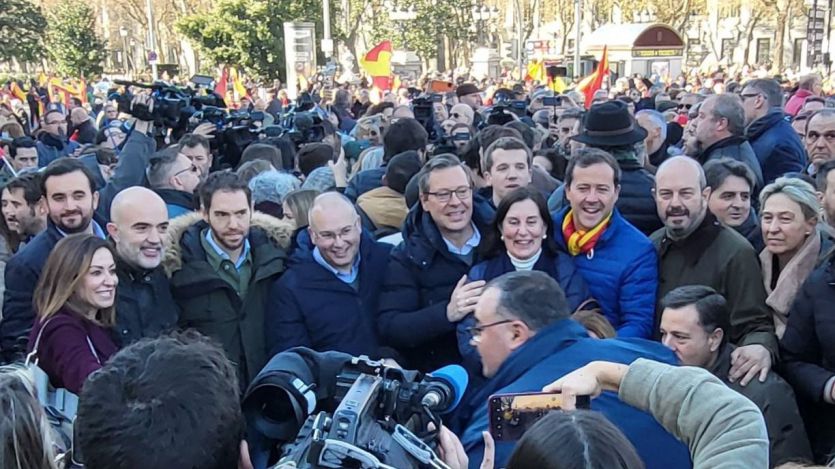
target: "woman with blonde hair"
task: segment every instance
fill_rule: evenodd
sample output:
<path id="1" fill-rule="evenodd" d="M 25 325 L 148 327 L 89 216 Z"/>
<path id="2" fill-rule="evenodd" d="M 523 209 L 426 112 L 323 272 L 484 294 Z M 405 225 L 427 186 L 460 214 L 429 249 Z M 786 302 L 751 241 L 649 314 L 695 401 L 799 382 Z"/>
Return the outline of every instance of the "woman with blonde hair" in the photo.
<path id="1" fill-rule="evenodd" d="M 54 443 L 52 430 L 42 409 L 35 395 L 34 385 L 29 374 L 24 368 L 17 366 L 0 367 L 0 469 L 57 469 Z"/>
<path id="2" fill-rule="evenodd" d="M 64 388 L 75 394 L 79 394 L 83 384 L 89 375 L 100 368 L 118 350 L 108 331 L 115 323 L 115 302 L 118 279 L 114 260 L 116 256 L 112 246 L 105 240 L 86 234 L 76 234 L 64 238 L 58 242 L 48 258 L 34 293 L 34 304 L 37 317 L 29 337 L 28 352 L 38 360 L 38 365 L 49 377 L 51 384 L 57 388 Z"/>

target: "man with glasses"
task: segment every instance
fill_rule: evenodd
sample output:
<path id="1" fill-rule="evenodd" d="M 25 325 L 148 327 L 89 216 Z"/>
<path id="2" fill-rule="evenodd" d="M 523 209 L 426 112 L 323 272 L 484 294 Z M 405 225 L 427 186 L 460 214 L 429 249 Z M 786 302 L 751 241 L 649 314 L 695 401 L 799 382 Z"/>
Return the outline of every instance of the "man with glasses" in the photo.
<path id="1" fill-rule="evenodd" d="M 474 115 L 475 111 L 469 106 L 467 104 L 459 103 L 452 107 L 450 114 L 450 119 L 458 123 L 467 124 L 465 125 L 473 126 L 474 119 Z"/>
<path id="2" fill-rule="evenodd" d="M 815 175 L 823 164 L 834 159 L 835 159 L 835 109 L 824 109 L 811 115 L 807 121 L 805 142 L 810 164 L 809 170 L 810 174 Z"/>
<path id="3" fill-rule="evenodd" d="M 745 135 L 753 149 L 761 166 L 765 185 L 783 175 L 791 172 L 802 172 L 806 166 L 806 155 L 803 145 L 788 121 L 782 108 L 783 102 L 783 94 L 779 83 L 772 79 L 756 79 L 747 82 L 741 93 L 745 115 L 746 128 Z"/>
<path id="4" fill-rule="evenodd" d="M 267 347 L 270 356 L 297 346 L 307 347 L 321 352 L 334 350 L 355 355 L 366 355 L 376 358 L 380 357 L 374 316 L 377 310 L 380 291 L 389 257 L 389 245 L 378 243 L 362 229 L 360 218 L 355 208 L 347 198 L 335 191 L 318 195 L 309 211 L 309 235 L 314 249 L 300 251 L 294 258 L 294 264 L 272 286 L 265 316 Z"/>
<path id="5" fill-rule="evenodd" d="M 46 166 L 51 162 L 61 157 L 72 155 L 79 146 L 77 142 L 68 140 L 67 129 L 68 125 L 65 115 L 57 110 L 50 110 L 44 115 L 42 130 L 37 142 L 38 160 L 38 166 L 42 168 Z"/>
<path id="6" fill-rule="evenodd" d="M 194 197 L 194 192 L 201 180 L 201 172 L 195 162 L 180 152 L 179 146 L 175 146 L 160 151 L 151 156 L 148 172 L 148 179 L 150 187 L 165 201 L 168 211 L 168 215 L 171 219 L 195 210 Z"/>
<path id="7" fill-rule="evenodd" d="M 563 292 L 556 281 L 546 273 L 535 271 L 519 271 L 503 275 L 487 284 L 475 307 L 476 326 L 470 328 L 471 340 L 482 359 L 482 373 L 488 381 L 458 407 L 456 415 L 464 425 L 453 425 L 452 430 L 461 435 L 461 442 L 471 461 L 481 461 L 483 450 L 482 432 L 489 428 L 487 399 L 492 395 L 506 393 L 540 392 L 549 382 L 597 360 L 611 361 L 627 364 L 641 357 L 672 364 L 676 362 L 674 355 L 661 344 L 645 341 L 611 339 L 601 340 L 590 338 L 584 328 L 573 320 Z M 605 393 L 593 401 L 594 410 L 603 413 L 633 444 L 648 468 L 691 467 L 690 458 L 686 446 L 679 442 L 648 414 L 621 402 L 613 394 Z M 502 442 L 496 445 L 495 467 L 504 467 L 513 449 L 512 443 Z"/>
<path id="8" fill-rule="evenodd" d="M 702 97 L 700 95 L 693 93 L 686 93 L 681 96 L 677 107 L 678 117 L 676 120 L 680 125 L 685 126 L 689 119 L 689 112 L 695 105 L 702 101 Z"/>
<path id="9" fill-rule="evenodd" d="M 471 172 L 452 154 L 443 154 L 429 160 L 418 175 L 419 201 L 411 210 L 404 225 L 404 240 L 392 253 L 383 284 L 377 325 L 380 338 L 401 353 L 409 367 L 429 371 L 451 363 L 460 363 L 461 359 L 457 345 L 456 324 L 472 311 L 477 297 L 484 282 L 467 282 L 466 273 L 479 261 L 478 248 L 482 233 L 486 233 L 494 213 L 485 200 L 473 196 L 473 181 Z"/>

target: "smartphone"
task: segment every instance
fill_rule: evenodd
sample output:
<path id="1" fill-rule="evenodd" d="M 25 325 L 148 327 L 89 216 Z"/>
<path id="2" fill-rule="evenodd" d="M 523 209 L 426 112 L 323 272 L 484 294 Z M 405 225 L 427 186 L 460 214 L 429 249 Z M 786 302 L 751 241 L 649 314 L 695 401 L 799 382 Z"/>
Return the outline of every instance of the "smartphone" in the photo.
<path id="1" fill-rule="evenodd" d="M 429 87 L 429 91 L 433 93 L 445 93 L 454 91 L 455 87 L 453 83 L 451 82 L 440 80 L 431 80 Z"/>
<path id="2" fill-rule="evenodd" d="M 488 400 L 489 423 L 489 430 L 495 441 L 515 441 L 521 438 L 527 430 L 548 413 L 562 408 L 562 393 L 520 393 L 518 394 L 499 394 L 491 396 Z M 588 409 L 590 404 L 590 396 L 576 396 L 576 408 Z"/>
<path id="3" fill-rule="evenodd" d="M 550 106 L 557 107 L 562 105 L 562 96 L 545 96 L 547 97 L 543 97 L 543 105 L 546 106 Z"/>

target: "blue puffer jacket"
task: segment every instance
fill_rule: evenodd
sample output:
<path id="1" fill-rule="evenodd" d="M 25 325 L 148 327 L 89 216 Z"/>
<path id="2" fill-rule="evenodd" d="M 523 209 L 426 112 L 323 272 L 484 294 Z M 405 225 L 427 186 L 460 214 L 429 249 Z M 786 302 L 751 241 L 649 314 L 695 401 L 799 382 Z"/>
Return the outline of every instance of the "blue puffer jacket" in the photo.
<path id="1" fill-rule="evenodd" d="M 38 155 L 38 164 L 39 168 L 44 168 L 50 163 L 62 157 L 66 157 L 72 155 L 80 146 L 76 141 L 64 141 L 44 132 L 36 143 L 36 147 Z"/>
<path id="2" fill-rule="evenodd" d="M 351 354 L 378 357 L 379 349 L 374 323 L 382 280 L 389 257 L 389 245 L 378 243 L 365 234 L 360 242 L 359 291 L 342 281 L 314 260 L 312 249 L 295 253 L 300 257 L 291 266 L 271 287 L 265 313 L 266 343 L 270 356 L 297 346 L 307 347 L 321 352 L 334 350 Z"/>
<path id="3" fill-rule="evenodd" d="M 763 178 L 766 185 L 788 172 L 802 172 L 806 166 L 806 153 L 802 143 L 788 121 L 784 112 L 779 108 L 775 108 L 761 118 L 754 121 L 746 128 L 746 136 L 756 155 L 762 168 Z"/>
<path id="4" fill-rule="evenodd" d="M 610 224 L 598 241 L 596 246 L 590 253 L 574 256 L 575 265 L 584 277 L 593 298 L 597 300 L 603 310 L 605 316 L 617 331 L 619 337 L 632 337 L 651 338 L 653 334 L 653 326 L 658 278 L 658 261 L 656 252 L 651 241 L 622 217 L 618 209 L 614 209 Z M 554 226 L 560 228 L 570 208 L 566 208 L 554 215 Z M 563 236 L 557 236 L 555 241 L 564 252 L 568 252 Z"/>
<path id="5" fill-rule="evenodd" d="M 493 394 L 539 392 L 544 386 L 593 361 L 600 360 L 628 364 L 641 357 L 672 364 L 676 363 L 673 353 L 661 344 L 641 339 L 613 339 L 601 340 L 589 338 L 584 328 L 573 320 L 564 319 L 539 330 L 536 335 L 510 354 L 490 380 L 466 400 L 457 410 L 455 421 L 465 421 L 463 433 L 453 424 L 452 430 L 461 433 L 461 441 L 469 457 L 469 468 L 478 469 L 483 457 L 482 431 L 488 430 L 488 398 Z M 605 392 L 591 401 L 591 409 L 600 412 L 624 433 L 633 445 L 648 469 L 686 469 L 692 466 L 687 447 L 670 434 L 650 415 L 620 401 L 615 393 Z M 505 467 L 514 446 L 512 442 L 495 442 L 495 467 Z"/>
<path id="6" fill-rule="evenodd" d="M 457 345 L 456 324 L 447 321 L 446 308 L 455 285 L 472 267 L 448 251 L 440 232 L 429 213 L 423 211 L 420 204 L 416 204 L 410 212 L 404 225 L 404 241 L 392 251 L 391 259 L 384 277 L 377 326 L 378 333 L 387 345 L 393 347 L 406 358 L 406 366 L 423 371 L 432 371 L 445 365 L 462 362 Z M 480 232 L 485 233 L 494 215 L 486 201 L 474 194 L 473 220 Z M 479 263 L 477 254 L 474 263 Z"/>
<path id="7" fill-rule="evenodd" d="M 569 309 L 572 312 L 590 297 L 586 283 L 581 274 L 575 267 L 571 256 L 563 252 L 559 252 L 554 255 L 544 252 L 533 267 L 533 270 L 546 273 L 557 281 L 565 294 Z M 482 262 L 472 268 L 467 276 L 470 281 L 484 280 L 489 281 L 506 273 L 516 271 L 506 252 L 500 255 Z M 475 320 L 472 314 L 457 324 L 457 330 L 459 351 L 462 355 L 464 363 L 468 370 L 474 373 L 481 369 L 481 361 L 476 350 L 470 343 L 470 333 L 467 329 L 475 325 Z"/>

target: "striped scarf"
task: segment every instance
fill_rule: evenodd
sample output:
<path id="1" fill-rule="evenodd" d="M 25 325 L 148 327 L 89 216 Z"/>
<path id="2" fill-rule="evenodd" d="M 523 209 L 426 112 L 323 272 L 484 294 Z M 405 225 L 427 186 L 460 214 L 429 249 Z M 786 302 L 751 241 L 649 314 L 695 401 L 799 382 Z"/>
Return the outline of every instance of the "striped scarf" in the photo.
<path id="1" fill-rule="evenodd" d="M 570 254 L 575 256 L 581 253 L 587 253 L 593 249 L 607 227 L 611 219 L 612 214 L 607 215 L 598 225 L 589 230 L 585 231 L 576 229 L 573 218 L 573 208 L 567 214 L 562 224 L 562 230 L 564 238 Z"/>

